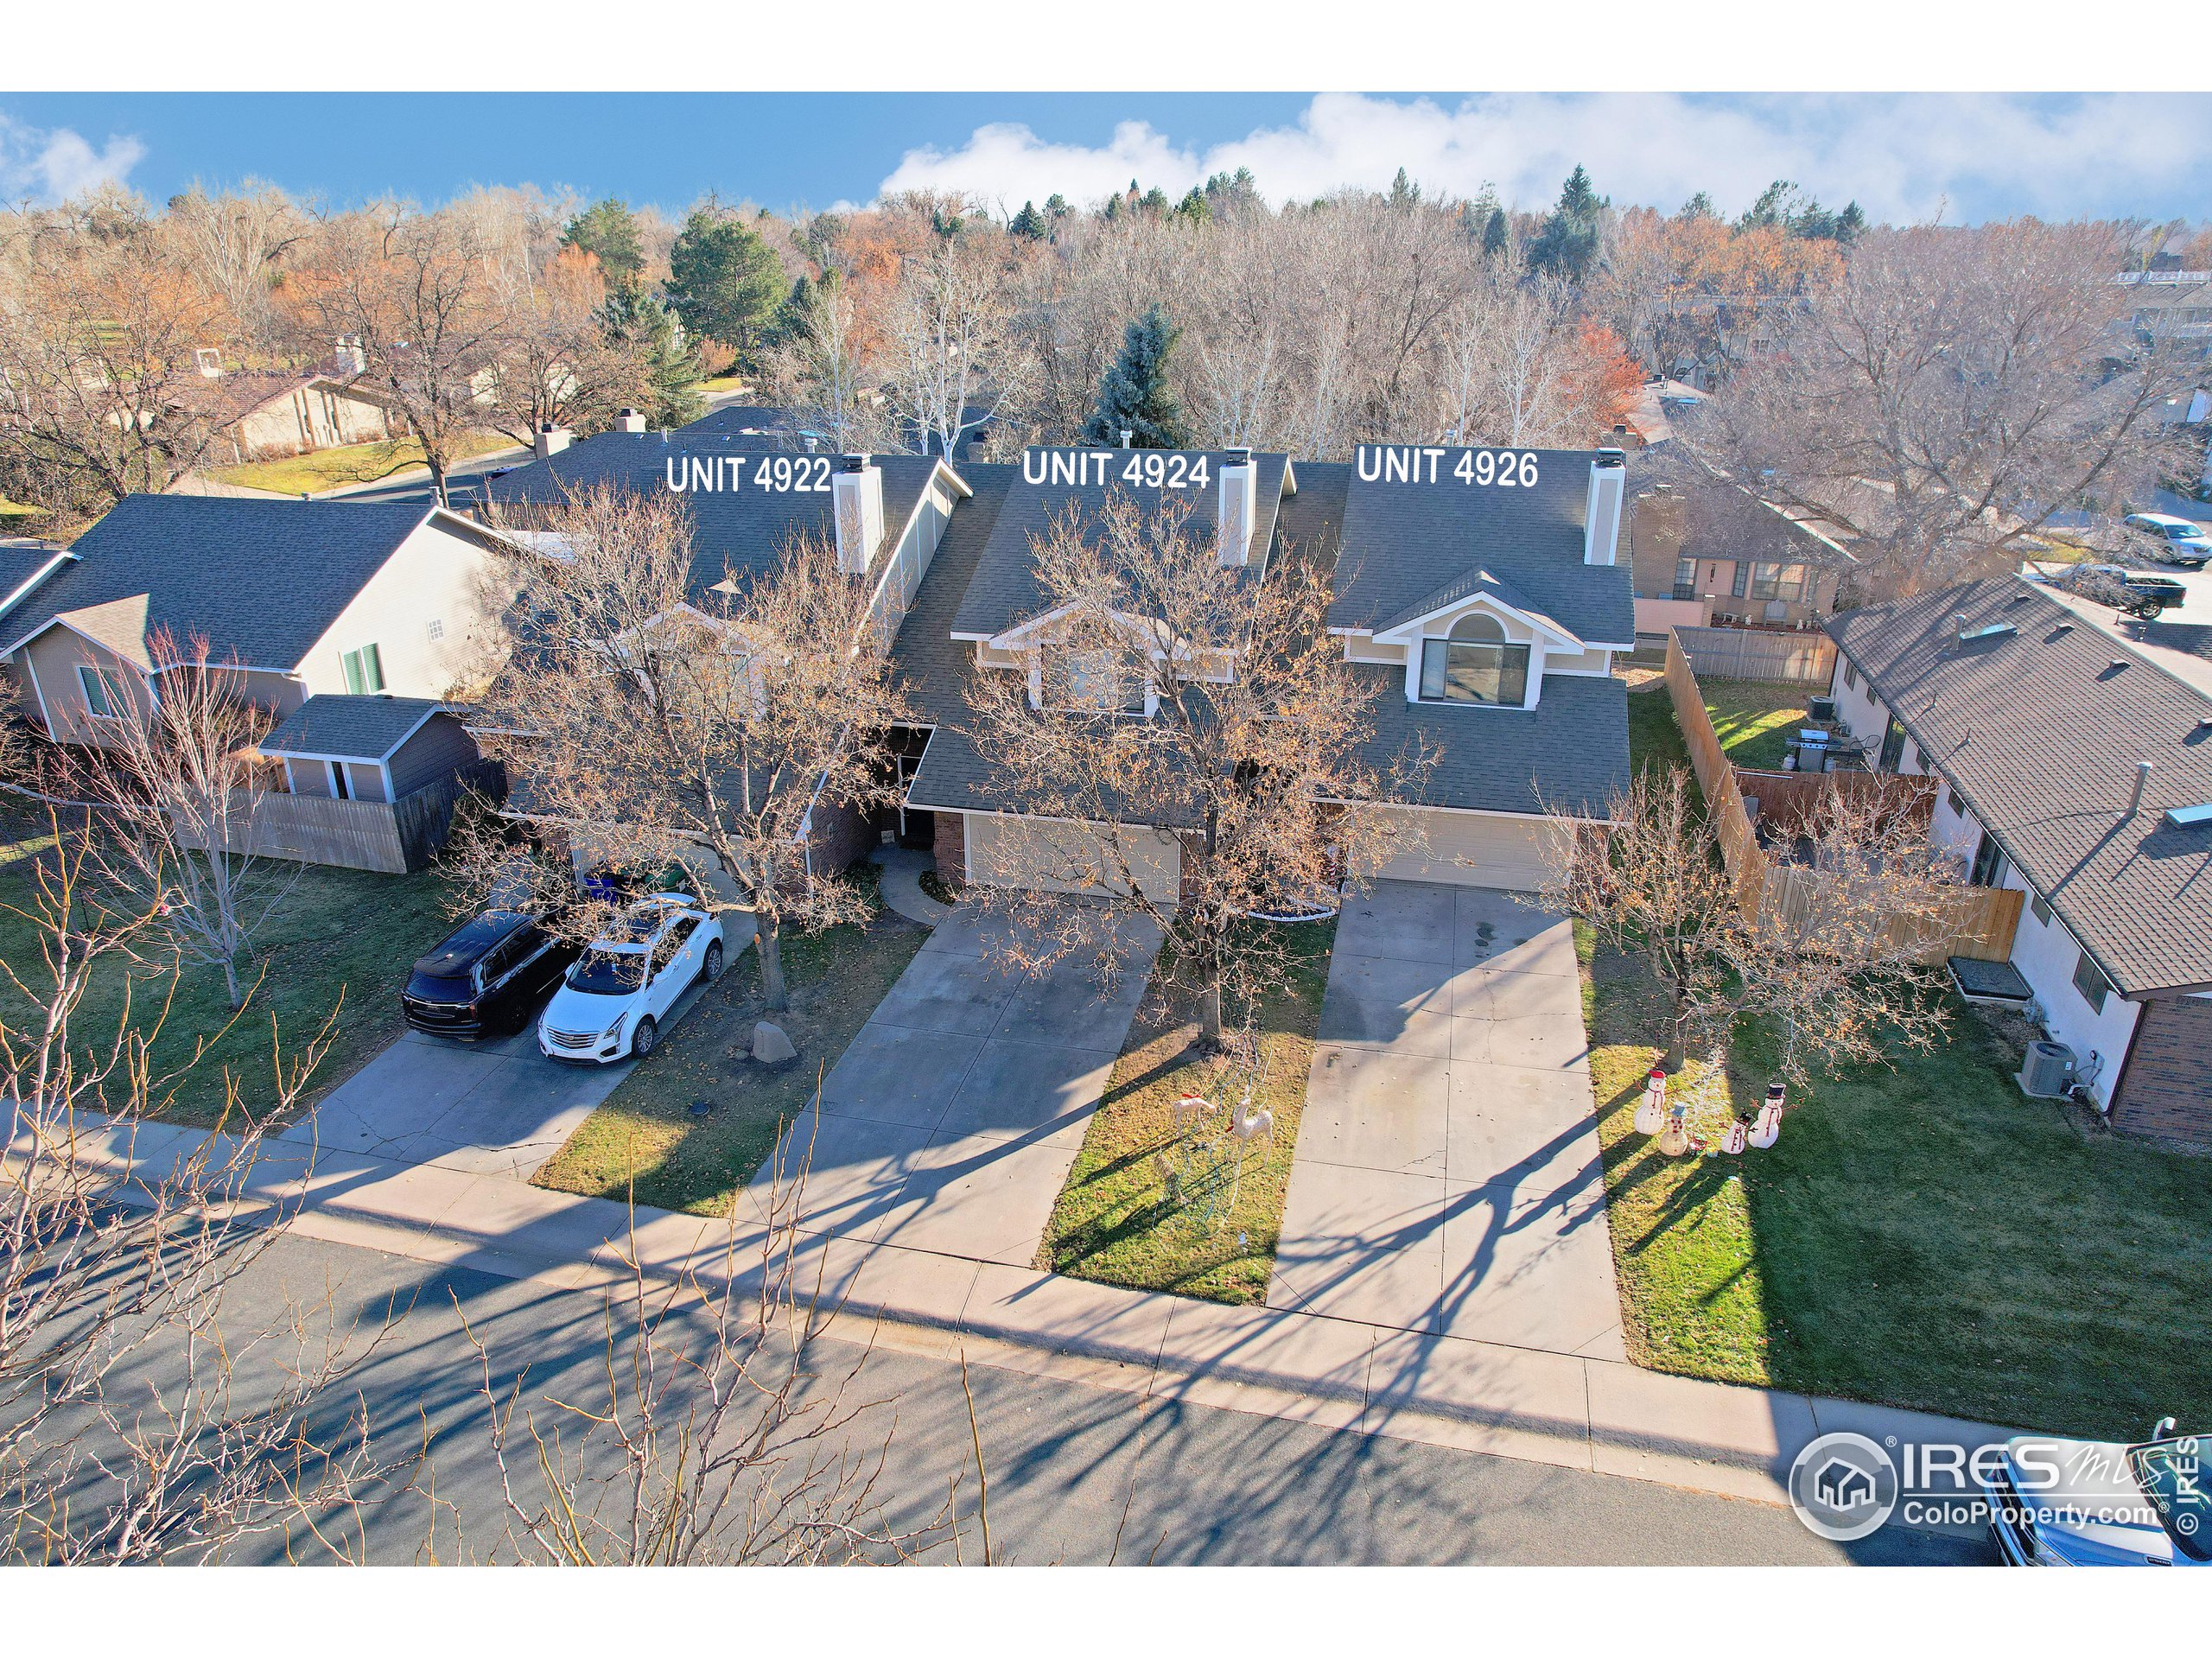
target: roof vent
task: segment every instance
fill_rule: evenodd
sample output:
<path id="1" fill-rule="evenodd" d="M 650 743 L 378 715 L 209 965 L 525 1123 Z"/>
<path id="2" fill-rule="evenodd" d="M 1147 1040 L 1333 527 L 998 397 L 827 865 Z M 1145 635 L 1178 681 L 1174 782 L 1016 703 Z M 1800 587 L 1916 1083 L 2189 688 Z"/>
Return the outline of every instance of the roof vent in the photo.
<path id="1" fill-rule="evenodd" d="M 2201 828 L 2212 823 L 2212 802 L 2167 809 L 2162 817 L 2167 827 L 2180 830 Z"/>
<path id="2" fill-rule="evenodd" d="M 2143 798 L 2153 769 L 2153 763 L 2148 760 L 2138 762 L 2137 771 L 2132 791 L 2128 810 L 2129 815 L 2133 816 L 2140 810 Z"/>
<path id="3" fill-rule="evenodd" d="M 2012 623 L 1995 623 L 1970 630 L 1963 626 L 1966 620 L 1962 614 L 1957 620 L 1961 625 L 1956 636 L 1961 644 L 2014 635 L 2018 631 Z"/>

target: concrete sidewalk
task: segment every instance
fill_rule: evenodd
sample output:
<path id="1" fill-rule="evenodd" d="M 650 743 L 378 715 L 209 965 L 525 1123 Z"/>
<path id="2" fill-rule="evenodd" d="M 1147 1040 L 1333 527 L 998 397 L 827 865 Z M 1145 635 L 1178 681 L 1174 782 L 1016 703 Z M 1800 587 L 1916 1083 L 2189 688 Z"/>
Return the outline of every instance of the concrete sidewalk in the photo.
<path id="1" fill-rule="evenodd" d="M 842 1338 L 965 1357 L 971 1362 L 1290 1420 L 1633 1478 L 1769 1503 L 1782 1503 L 1790 1459 L 1815 1434 L 1838 1430 L 1982 1445 L 2012 1431 L 1903 1411 L 1666 1376 L 1619 1362 L 1392 1328 L 1294 1310 L 1227 1306 L 1086 1283 L 1018 1267 L 833 1233 L 799 1233 L 791 1249 L 789 1283 L 820 1310 L 820 1329 Z M 639 1272 L 661 1283 L 688 1276 L 754 1289 L 770 1278 L 771 1231 L 755 1218 L 719 1221 L 553 1193 L 499 1177 L 273 1141 L 231 1198 L 239 1217 L 330 1241 L 574 1289 L 608 1288 Z M 88 1125 L 79 1136 L 83 1154 L 132 1184 L 158 1185 L 212 1137 L 168 1126 Z"/>

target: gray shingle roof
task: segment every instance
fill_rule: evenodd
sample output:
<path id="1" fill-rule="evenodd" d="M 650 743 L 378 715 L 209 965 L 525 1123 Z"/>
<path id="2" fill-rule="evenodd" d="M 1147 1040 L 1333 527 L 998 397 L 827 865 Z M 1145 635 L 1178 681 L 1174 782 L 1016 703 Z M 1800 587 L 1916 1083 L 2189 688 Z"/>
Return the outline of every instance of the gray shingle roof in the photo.
<path id="1" fill-rule="evenodd" d="M 988 543 L 952 624 L 954 632 L 992 637 L 1042 611 L 1045 601 L 1034 569 L 1031 538 L 1047 534 L 1052 523 L 1072 505 L 1086 516 L 1102 510 L 1111 489 L 1120 488 L 1119 470 L 1133 457 L 1179 453 L 1189 462 L 1203 453 L 1207 461 L 1205 486 L 1182 492 L 1138 491 L 1141 498 L 1173 493 L 1190 500 L 1186 534 L 1210 543 L 1217 527 L 1220 467 L 1230 458 L 1225 451 L 1198 452 L 1064 450 L 1034 448 L 1026 453 L 1023 466 L 1007 467 L 1012 477 Z M 1250 569 L 1262 570 L 1272 541 L 1288 458 L 1278 454 L 1255 456 L 1257 508 L 1252 538 Z M 1043 467 L 1051 455 L 1107 454 L 1104 481 L 1077 486 L 1029 483 L 1024 467 Z"/>
<path id="2" fill-rule="evenodd" d="M 1442 752 L 1417 792 L 1400 798 L 1409 803 L 1524 814 L 1554 809 L 1599 817 L 1629 776 L 1625 688 L 1617 678 L 1549 677 L 1534 712 L 1407 704 L 1400 667 L 1359 665 L 1353 671 L 1377 687 L 1376 729 L 1364 758 L 1382 771 L 1418 739 Z M 984 761 L 957 728 L 964 723 L 966 677 L 974 671 L 972 645 L 948 639 L 941 616 L 982 542 L 984 560 L 1000 547 L 1005 512 L 1020 492 L 1019 469 L 1011 466 L 963 468 L 976 496 L 957 507 L 935 563 L 893 653 L 924 709 L 938 726 L 909 791 L 912 805 L 945 810 L 1005 810 L 1010 804 Z M 1281 499 L 1278 523 L 1283 543 L 1328 558 L 1335 548 L 1353 469 L 1347 464 L 1300 463 L 1298 493 Z"/>
<path id="3" fill-rule="evenodd" d="M 722 436 L 751 438 L 767 445 L 787 449 L 803 449 L 808 435 L 822 437 L 826 448 L 826 437 L 814 432 L 803 411 L 776 407 L 732 404 L 722 405 L 677 429 L 677 435 L 689 439 Z"/>
<path id="4" fill-rule="evenodd" d="M 398 696 L 320 694 L 309 697 L 258 745 L 262 753 L 325 756 L 376 761 L 385 758 L 428 717 L 444 707 L 435 700 Z"/>
<path id="5" fill-rule="evenodd" d="M 0 538 L 0 620 L 25 603 L 30 597 L 29 585 L 41 579 L 41 573 L 58 574 L 59 569 L 67 568 L 66 561 L 49 573 L 49 569 L 65 552 L 61 548 L 33 539 Z M 0 620 L 0 640 L 14 639 L 15 634 L 6 632 L 4 620 Z"/>
<path id="6" fill-rule="evenodd" d="M 687 428 L 672 434 L 607 432 L 488 483 L 488 497 L 495 505 L 548 507 L 559 505 L 569 493 L 603 485 L 639 492 L 666 490 L 671 475 L 685 480 L 683 497 L 692 511 L 696 543 L 694 594 L 703 594 L 730 572 L 741 576 L 772 568 L 795 535 L 835 535 L 830 490 L 779 491 L 755 486 L 756 469 L 770 453 L 753 442 L 709 435 L 696 436 Z M 929 457 L 886 454 L 876 459 L 883 474 L 886 539 L 902 528 L 938 462 Z M 708 463 L 720 488 L 694 489 L 694 461 Z"/>
<path id="7" fill-rule="evenodd" d="M 1451 474 L 1464 449 L 1446 448 L 1434 484 L 1349 480 L 1332 627 L 1379 630 L 1419 615 L 1421 603 L 1478 571 L 1523 594 L 1530 606 L 1590 643 L 1626 645 L 1634 636 L 1632 581 L 1624 548 L 1615 566 L 1594 567 L 1583 563 L 1584 532 L 1592 451 L 1538 450 L 1536 485 L 1510 489 L 1461 484 Z"/>
<path id="8" fill-rule="evenodd" d="M 0 625 L 0 643 L 11 644 L 57 617 L 94 613 L 88 629 L 112 648 L 144 662 L 145 640 L 166 626 L 181 644 L 204 634 L 217 655 L 254 667 L 289 670 L 296 664 L 399 546 L 431 513 L 424 505 L 134 494 L 123 499 L 74 544 L 77 561 L 62 568 Z"/>
<path id="9" fill-rule="evenodd" d="M 1943 773 L 2011 860 L 2124 993 L 2212 985 L 2212 826 L 2176 830 L 2163 823 L 2165 808 L 2212 801 L 2212 701 L 2120 639 L 2022 581 L 2006 576 L 1849 613 L 1829 620 L 1827 630 L 1910 734 L 1926 765 Z M 2126 810 L 2139 760 L 2154 764 L 2142 810 L 2131 817 Z M 1969 630 L 2005 623 L 2015 632 L 1961 645 L 1954 617 L 1964 612 Z"/>
<path id="10" fill-rule="evenodd" d="M 1377 689 L 1376 732 L 1363 757 L 1380 772 L 1420 741 L 1438 751 L 1439 760 L 1414 791 L 1399 798 L 1409 804 L 1524 814 L 1554 810 L 1604 818 L 1608 803 L 1630 781 L 1625 685 L 1616 677 L 1547 676 L 1535 709 L 1529 711 L 1410 703 L 1404 697 L 1404 669 L 1391 664 L 1359 664 L 1353 672 Z M 1349 463 L 1307 463 L 1299 466 L 1300 493 L 1285 502 L 1281 531 L 1287 542 L 1326 551 L 1339 541 L 1349 553 L 1350 533 L 1341 532 L 1351 494 L 1362 488 Z M 1581 563 L 1579 506 L 1573 559 L 1576 571 L 1595 575 Z"/>

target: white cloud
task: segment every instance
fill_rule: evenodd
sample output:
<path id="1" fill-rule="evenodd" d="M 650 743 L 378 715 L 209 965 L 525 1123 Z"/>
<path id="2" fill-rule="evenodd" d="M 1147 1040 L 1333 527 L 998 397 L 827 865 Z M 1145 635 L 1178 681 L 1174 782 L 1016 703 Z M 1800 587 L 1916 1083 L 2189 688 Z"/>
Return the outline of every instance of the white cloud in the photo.
<path id="1" fill-rule="evenodd" d="M 1714 96 L 1633 93 L 1504 93 L 1471 97 L 1449 109 L 1433 101 L 1330 92 L 1313 98 L 1293 125 L 1258 130 L 1201 151 L 1139 122 L 1122 123 L 1103 146 L 1045 143 L 1024 124 L 987 124 L 955 151 L 909 150 L 880 189 L 963 189 L 1013 205 L 1058 192 L 1081 203 L 1123 187 L 1132 176 L 1178 194 L 1214 171 L 1249 166 L 1271 200 L 1310 198 L 1344 186 L 1384 188 L 1401 166 L 1432 193 L 1472 196 L 1486 184 L 1523 207 L 1548 203 L 1578 162 L 1615 201 L 1672 207 L 1702 189 L 1726 212 L 1741 211 L 1771 179 L 1787 176 L 1835 207 L 1854 197 L 1877 219 L 2123 213 L 2183 196 L 2212 156 L 2212 97 L 2146 94 L 2046 98 L 2010 94 L 1824 94 Z"/>
<path id="2" fill-rule="evenodd" d="M 0 199 L 49 204 L 67 200 L 106 182 L 122 183 L 147 152 L 144 144 L 134 137 L 110 135 L 104 148 L 97 150 L 79 133 L 67 128 L 43 130 L 24 125 L 0 113 Z"/>

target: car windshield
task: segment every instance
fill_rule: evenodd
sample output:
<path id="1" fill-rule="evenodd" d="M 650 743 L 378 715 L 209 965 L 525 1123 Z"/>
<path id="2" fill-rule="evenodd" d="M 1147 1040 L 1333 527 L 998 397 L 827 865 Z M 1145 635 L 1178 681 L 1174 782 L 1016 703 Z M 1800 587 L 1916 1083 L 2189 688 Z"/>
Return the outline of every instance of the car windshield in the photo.
<path id="1" fill-rule="evenodd" d="M 567 984 L 573 989 L 588 995 L 629 995 L 642 987 L 646 957 L 642 950 L 613 951 L 595 948 L 586 952 L 570 970 Z"/>
<path id="2" fill-rule="evenodd" d="M 2196 1562 L 2212 1562 L 2212 1471 L 2204 1466 L 2200 1437 L 2190 1436 L 2157 1441 L 2131 1448 L 2127 1455 L 2135 1477 L 2156 1510 L 2160 1524 L 2181 1554 Z"/>

